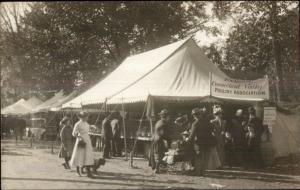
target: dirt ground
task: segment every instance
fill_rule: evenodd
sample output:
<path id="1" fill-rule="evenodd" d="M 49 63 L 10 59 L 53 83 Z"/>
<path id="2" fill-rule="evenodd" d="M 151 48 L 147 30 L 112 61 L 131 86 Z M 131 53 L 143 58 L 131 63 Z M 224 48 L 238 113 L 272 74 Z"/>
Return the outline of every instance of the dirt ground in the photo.
<path id="1" fill-rule="evenodd" d="M 161 174 L 155 175 L 148 166 L 147 160 L 143 159 L 134 160 L 134 168 L 130 168 L 130 162 L 122 158 L 118 158 L 108 159 L 105 166 L 101 167 L 99 174 L 93 180 L 85 176 L 81 177 L 77 177 L 74 169 L 68 170 L 63 169 L 62 164 L 63 160 L 57 157 L 58 146 L 54 147 L 52 154 L 50 143 L 36 144 L 31 148 L 27 141 L 21 141 L 17 146 L 13 140 L 1 140 L 1 189 L 143 189 L 199 189 L 203 188 L 208 189 L 219 189 L 223 188 L 238 189 L 244 188 L 259 189 L 266 189 L 273 188 L 281 189 L 300 188 L 300 174 L 299 159 L 294 160 L 288 159 L 282 166 L 276 165 L 272 168 L 265 169 L 264 171 L 246 171 L 239 168 L 234 168 L 230 170 L 222 170 L 208 171 L 206 177 L 198 177 L 185 175 L 180 172 L 175 170 Z M 96 157 L 100 157 L 102 153 L 96 152 Z"/>

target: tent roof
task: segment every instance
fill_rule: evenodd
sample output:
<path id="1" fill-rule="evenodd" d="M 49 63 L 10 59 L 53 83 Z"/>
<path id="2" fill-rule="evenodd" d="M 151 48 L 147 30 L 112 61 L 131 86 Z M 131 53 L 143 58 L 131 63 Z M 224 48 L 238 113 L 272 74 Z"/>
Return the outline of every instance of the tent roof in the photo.
<path id="1" fill-rule="evenodd" d="M 34 96 L 32 97 L 25 102 L 24 101 L 24 105 L 31 109 L 33 109 L 39 105 L 43 103 L 43 101 L 38 98 Z"/>
<path id="2" fill-rule="evenodd" d="M 54 96 L 47 100 L 43 103 L 38 106 L 34 109 L 33 108 L 32 113 L 42 112 L 49 111 L 52 106 L 53 105 L 54 105 L 61 100 L 65 98 L 65 96 L 63 90 L 61 90 L 54 95 Z"/>
<path id="3" fill-rule="evenodd" d="M 42 101 L 36 97 L 34 97 L 36 96 L 32 97 L 26 101 L 23 99 L 21 99 L 15 103 L 7 107 L 2 110 L 1 109 L 1 114 L 3 114 L 22 115 L 30 113 L 35 107 L 42 103 Z"/>
<path id="4" fill-rule="evenodd" d="M 228 77 L 225 73 L 218 68 L 210 61 L 192 38 L 189 38 L 143 53 L 133 56 L 131 56 L 124 60 L 122 64 L 107 77 L 97 84 L 79 96 L 63 105 L 63 108 L 71 107 L 76 108 L 81 107 L 81 105 L 87 105 L 103 103 L 107 98 L 107 104 L 112 104 L 142 102 L 146 101 L 149 95 L 154 96 L 164 97 L 175 100 L 189 100 L 192 98 L 210 96 L 210 78 L 209 73 L 222 77 Z"/>
<path id="5" fill-rule="evenodd" d="M 68 95 L 64 97 L 65 98 L 59 100 L 53 104 L 51 106 L 50 111 L 59 111 L 64 103 L 65 103 L 71 100 L 77 96 L 78 94 L 78 92 L 76 91 L 71 92 L 69 95 Z"/>
<path id="6" fill-rule="evenodd" d="M 176 50 L 189 40 L 185 39 L 153 50 L 126 58 L 120 66 L 116 68 L 113 72 L 100 82 L 79 96 L 63 105 L 63 108 L 72 107 L 79 107 L 86 104 L 95 104 L 104 102 L 106 98 L 110 97 L 112 95 L 121 91 L 147 74 L 156 68 L 160 64 L 176 51 Z"/>

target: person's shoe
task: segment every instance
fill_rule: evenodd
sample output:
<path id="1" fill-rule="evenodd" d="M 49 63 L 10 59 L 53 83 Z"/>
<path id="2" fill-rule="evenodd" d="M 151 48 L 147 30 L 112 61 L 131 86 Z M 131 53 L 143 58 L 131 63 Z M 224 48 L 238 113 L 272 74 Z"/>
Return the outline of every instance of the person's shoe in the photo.
<path id="1" fill-rule="evenodd" d="M 88 172 L 87 177 L 90 178 L 94 178 L 94 175 L 90 172 Z"/>
<path id="2" fill-rule="evenodd" d="M 65 169 L 68 169 L 67 165 L 66 164 L 66 163 L 61 164 L 63 165 Z"/>
<path id="3" fill-rule="evenodd" d="M 81 174 L 77 172 L 76 174 L 78 177 L 82 177 L 82 175 Z"/>

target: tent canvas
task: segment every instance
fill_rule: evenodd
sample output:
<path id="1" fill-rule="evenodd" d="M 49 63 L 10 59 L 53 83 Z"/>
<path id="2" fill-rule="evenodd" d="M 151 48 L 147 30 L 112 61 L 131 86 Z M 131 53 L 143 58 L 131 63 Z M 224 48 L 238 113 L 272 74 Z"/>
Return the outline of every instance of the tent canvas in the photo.
<path id="1" fill-rule="evenodd" d="M 21 99 L 15 103 L 7 107 L 2 110 L 1 109 L 1 114 L 21 115 L 28 114 L 37 106 L 41 104 L 42 102 L 41 100 L 34 96 L 27 100 Z"/>
<path id="2" fill-rule="evenodd" d="M 77 96 L 78 94 L 78 92 L 77 91 L 73 91 L 73 92 L 63 98 L 59 100 L 53 104 L 51 106 L 50 111 L 60 111 L 63 104 L 71 100 Z"/>
<path id="3" fill-rule="evenodd" d="M 38 106 L 33 110 L 32 109 L 32 113 L 45 112 L 49 111 L 52 105 L 53 105 L 59 101 L 60 100 L 64 99 L 65 97 L 63 90 L 61 90 L 54 95 L 54 96 L 47 100 L 43 103 Z"/>
<path id="4" fill-rule="evenodd" d="M 287 156 L 292 153 L 300 153 L 300 118 L 299 114 L 286 114 L 282 113 L 279 111 L 277 111 L 276 121 L 274 126 L 272 128 L 272 144 L 274 152 L 274 157 L 280 157 Z"/>
<path id="5" fill-rule="evenodd" d="M 13 109 L 13 107 L 19 104 L 21 104 L 25 102 L 25 101 L 23 98 L 14 103 L 8 106 L 1 109 L 1 114 L 5 114 L 11 112 Z"/>
<path id="6" fill-rule="evenodd" d="M 33 109 L 39 105 L 43 103 L 43 101 L 38 98 L 34 96 L 32 97 L 25 102 L 24 103 L 25 106 L 31 109 Z"/>
<path id="7" fill-rule="evenodd" d="M 122 99 L 126 102 L 146 101 L 149 94 L 154 95 L 183 97 L 186 96 L 190 97 L 193 96 L 204 96 L 209 94 L 209 78 L 208 73 L 213 72 L 221 76 L 226 76 L 223 72 L 213 65 L 192 39 L 185 39 L 150 51 L 129 57 L 115 70 L 107 77 L 84 93 L 62 106 L 65 107 L 79 107 L 83 105 L 103 103 L 107 98 L 109 103 L 117 102 L 120 103 L 120 99 Z M 120 95 L 113 99 L 115 100 L 110 100 L 115 95 Z"/>
<path id="8" fill-rule="evenodd" d="M 183 40 L 143 53 L 129 57 L 115 70 L 107 77 L 84 93 L 63 105 L 63 108 L 72 107 L 79 107 L 82 105 L 87 105 L 103 103 L 107 100 L 107 104 L 133 103 L 141 101 L 145 102 L 149 96 L 158 96 L 170 98 L 177 100 L 189 99 L 192 97 L 202 97 L 210 95 L 210 73 L 224 78 L 228 76 L 218 68 L 209 60 L 198 46 L 193 39 L 189 39 Z M 261 101 L 261 99 L 253 99 L 250 95 L 247 100 Z"/>

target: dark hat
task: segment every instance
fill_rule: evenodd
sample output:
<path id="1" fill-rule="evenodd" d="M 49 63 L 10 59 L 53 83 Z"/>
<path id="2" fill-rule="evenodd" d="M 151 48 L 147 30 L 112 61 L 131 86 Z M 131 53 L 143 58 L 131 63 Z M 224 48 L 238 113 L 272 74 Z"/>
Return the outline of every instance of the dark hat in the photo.
<path id="1" fill-rule="evenodd" d="M 193 115 L 199 115 L 202 111 L 202 110 L 198 108 L 194 108 L 191 113 Z"/>
<path id="2" fill-rule="evenodd" d="M 168 110 L 166 109 L 162 109 L 164 110 L 160 110 L 162 111 L 158 114 L 161 115 L 166 115 L 164 116 L 168 115 Z"/>
<path id="3" fill-rule="evenodd" d="M 63 118 L 60 122 L 61 125 L 63 125 L 68 121 L 70 120 L 69 117 L 66 116 L 64 117 Z"/>
<path id="4" fill-rule="evenodd" d="M 82 111 L 78 114 L 79 119 L 80 118 L 83 118 L 88 116 L 88 114 L 86 112 Z"/>
<path id="5" fill-rule="evenodd" d="M 189 132 L 187 131 L 185 131 L 180 134 L 182 135 L 189 135 Z"/>
<path id="6" fill-rule="evenodd" d="M 252 106 L 248 108 L 248 112 L 251 113 L 255 113 L 255 111 L 256 111 L 254 107 L 252 107 Z"/>

